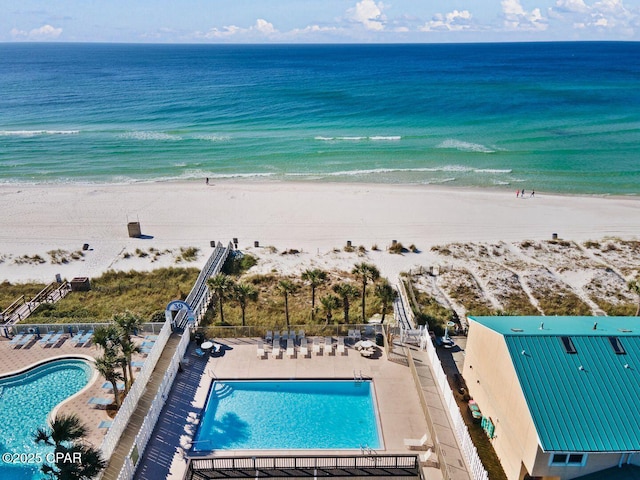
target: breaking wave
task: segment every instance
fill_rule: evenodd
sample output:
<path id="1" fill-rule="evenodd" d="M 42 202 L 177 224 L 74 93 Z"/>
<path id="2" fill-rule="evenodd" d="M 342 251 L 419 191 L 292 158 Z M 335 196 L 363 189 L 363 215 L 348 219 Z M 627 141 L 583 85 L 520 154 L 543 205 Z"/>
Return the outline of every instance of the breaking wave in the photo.
<path id="1" fill-rule="evenodd" d="M 455 149 L 460 151 L 480 153 L 494 153 L 496 150 L 490 148 L 484 145 L 480 144 L 456 140 L 454 139 L 449 139 L 440 143 L 436 148 L 445 149 Z"/>
<path id="2" fill-rule="evenodd" d="M 39 136 L 46 135 L 75 135 L 81 132 L 78 130 L 2 130 L 0 132 L 0 136 L 6 136 L 29 137 Z"/>

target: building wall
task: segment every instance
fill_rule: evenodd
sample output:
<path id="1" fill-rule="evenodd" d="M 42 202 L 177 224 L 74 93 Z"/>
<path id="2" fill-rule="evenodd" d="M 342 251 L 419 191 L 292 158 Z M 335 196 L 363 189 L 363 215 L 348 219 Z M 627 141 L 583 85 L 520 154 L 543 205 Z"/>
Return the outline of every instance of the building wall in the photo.
<path id="1" fill-rule="evenodd" d="M 547 480 L 558 479 L 568 480 L 618 465 L 622 454 L 589 454 L 586 464 L 582 466 L 550 467 L 550 454 L 544 453 L 540 448 L 536 430 L 519 383 L 507 346 L 502 335 L 470 319 L 463 372 L 470 395 L 475 399 L 483 414 L 491 418 L 495 426 L 495 438 L 491 441 L 509 480 L 521 480 L 527 471 L 532 477 L 543 477 Z M 632 456 L 632 462 L 638 464 L 640 460 L 640 454 Z M 624 461 L 628 460 L 625 454 Z"/>
<path id="2" fill-rule="evenodd" d="M 492 441 L 494 447 L 509 480 L 520 480 L 522 463 L 531 474 L 538 450 L 538 438 L 509 353 L 503 336 L 470 319 L 463 372 L 470 395 L 475 399 L 483 414 L 491 418 L 495 426 L 495 437 Z"/>

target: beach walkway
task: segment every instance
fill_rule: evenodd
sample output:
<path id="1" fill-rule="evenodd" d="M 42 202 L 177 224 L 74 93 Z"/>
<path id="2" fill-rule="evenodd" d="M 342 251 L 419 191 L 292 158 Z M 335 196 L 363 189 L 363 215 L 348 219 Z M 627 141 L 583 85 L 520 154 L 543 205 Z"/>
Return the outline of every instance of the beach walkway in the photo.
<path id="1" fill-rule="evenodd" d="M 169 365 L 181 337 L 176 334 L 172 334 L 169 338 L 159 359 L 152 375 L 147 385 L 145 393 L 140 399 L 136 410 L 132 415 L 127 427 L 120 438 L 119 442 L 111 458 L 102 478 L 104 480 L 117 480 L 125 459 L 129 452 L 137 435 L 154 398 L 163 379 L 164 373 Z"/>

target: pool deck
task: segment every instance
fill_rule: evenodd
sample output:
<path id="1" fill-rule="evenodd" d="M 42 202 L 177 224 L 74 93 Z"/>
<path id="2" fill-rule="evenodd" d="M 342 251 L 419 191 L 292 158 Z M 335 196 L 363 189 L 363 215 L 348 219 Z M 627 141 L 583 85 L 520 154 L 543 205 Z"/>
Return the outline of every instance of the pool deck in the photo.
<path id="1" fill-rule="evenodd" d="M 384 444 L 384 448 L 378 449 L 379 453 L 418 453 L 407 449 L 404 444 L 404 438 L 421 438 L 428 430 L 416 392 L 416 388 L 408 367 L 387 360 L 380 348 L 376 357 L 365 358 L 352 348 L 346 348 L 346 355 L 332 354 L 289 357 L 285 354 L 275 359 L 270 354 L 261 359 L 257 357 L 257 339 L 247 338 L 216 340 L 225 347 L 219 356 L 196 357 L 192 354 L 195 346 L 191 345 L 186 357 L 187 363 L 177 377 L 147 448 L 136 472 L 135 479 L 182 479 L 186 469 L 186 457 L 212 382 L 216 378 L 223 380 L 266 379 L 319 379 L 354 378 L 354 372 L 374 381 L 376 398 Z M 436 480 L 443 477 L 437 468 L 426 468 L 427 478 Z M 260 455 L 278 455 L 295 454 L 295 451 L 259 451 Z M 246 455 L 248 451 L 226 451 L 214 453 L 223 456 Z M 320 450 L 316 451 L 305 451 L 305 454 L 333 454 L 339 451 Z"/>
<path id="2" fill-rule="evenodd" d="M 88 346 L 76 346 L 67 339 L 60 342 L 55 346 L 49 346 L 43 347 L 37 342 L 18 348 L 14 348 L 5 337 L 0 337 L 0 375 L 22 370 L 36 363 L 53 359 L 57 357 L 70 356 L 93 358 L 100 357 L 103 353 L 101 348 L 92 343 Z M 61 405 L 59 412 L 69 414 L 76 413 L 90 431 L 85 440 L 95 447 L 99 447 L 107 430 L 98 428 L 101 422 L 111 420 L 104 407 L 96 407 L 87 403 L 91 397 L 109 398 L 114 399 L 110 389 L 103 389 L 104 378 L 95 374 L 93 380 L 86 389 L 77 394 Z M 135 357 L 134 361 L 144 359 Z M 69 336 L 65 334 L 65 338 Z"/>

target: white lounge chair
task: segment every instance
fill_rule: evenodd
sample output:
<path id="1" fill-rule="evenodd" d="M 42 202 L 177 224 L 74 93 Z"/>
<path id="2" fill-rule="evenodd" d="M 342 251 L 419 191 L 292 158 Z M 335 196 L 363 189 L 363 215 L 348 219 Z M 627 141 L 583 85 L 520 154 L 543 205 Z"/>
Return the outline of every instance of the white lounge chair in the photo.
<path id="1" fill-rule="evenodd" d="M 110 405 L 115 402 L 111 399 L 104 398 L 98 397 L 91 397 L 87 403 L 91 405 L 99 406 L 103 406 L 105 407 Z"/>
<path id="2" fill-rule="evenodd" d="M 281 352 L 280 345 L 280 339 L 278 338 L 277 340 L 274 338 L 272 350 L 272 356 L 273 358 L 277 358 L 279 357 Z"/>
<path id="3" fill-rule="evenodd" d="M 260 339 L 259 338 L 257 345 L 257 356 L 262 359 L 264 357 L 265 353 L 263 341 Z"/>
<path id="4" fill-rule="evenodd" d="M 338 336 L 337 347 L 337 353 L 340 353 L 342 356 L 345 352 L 345 348 L 344 337 L 340 336 L 339 338 Z"/>
<path id="5" fill-rule="evenodd" d="M 307 339 L 303 337 L 300 341 L 300 354 L 304 356 L 305 358 L 308 354 L 308 348 Z"/>
<path id="6" fill-rule="evenodd" d="M 324 349 L 325 353 L 329 355 L 331 355 L 333 352 L 333 346 L 332 337 L 328 336 L 326 338 L 325 336 Z"/>
<path id="7" fill-rule="evenodd" d="M 434 467 L 439 468 L 439 463 L 438 458 L 436 452 L 430 447 L 426 452 L 419 454 L 420 463 L 427 467 Z"/>
<path id="8" fill-rule="evenodd" d="M 426 448 L 428 440 L 429 440 L 429 435 L 430 434 L 426 433 L 419 439 L 404 439 L 404 444 L 407 448 L 412 449 L 417 449 L 417 450 Z"/>
<path id="9" fill-rule="evenodd" d="M 268 330 L 266 333 L 265 337 L 265 341 L 269 343 L 271 343 L 273 340 L 273 334 L 271 330 Z"/>
<path id="10" fill-rule="evenodd" d="M 25 335 L 26 334 L 19 334 L 15 336 L 14 336 L 10 342 L 8 343 L 13 346 L 18 345 L 21 340 L 22 340 Z"/>
<path id="11" fill-rule="evenodd" d="M 321 348 L 318 337 L 314 337 L 312 351 L 318 355 L 322 355 Z"/>
<path id="12" fill-rule="evenodd" d="M 49 339 L 48 344 L 48 345 L 52 346 L 57 345 L 60 340 L 64 334 L 65 333 L 61 330 L 60 330 Z"/>
<path id="13" fill-rule="evenodd" d="M 293 339 L 289 338 L 287 341 L 287 348 L 286 353 L 289 358 L 293 358 L 295 355 L 295 343 Z"/>
<path id="14" fill-rule="evenodd" d="M 43 347 L 47 344 L 49 340 L 53 335 L 52 333 L 48 333 L 41 337 L 41 339 L 37 342 Z"/>
<path id="15" fill-rule="evenodd" d="M 34 339 L 35 335 L 30 333 L 22 338 L 18 343 L 17 345 L 21 346 L 25 346 L 31 342 Z"/>
<path id="16" fill-rule="evenodd" d="M 298 333 L 298 339 L 300 340 L 304 338 L 305 338 L 305 331 L 303 330 L 299 330 Z"/>

